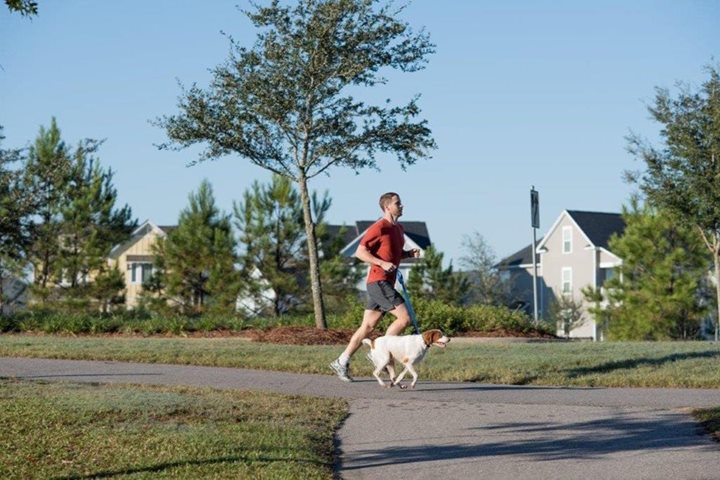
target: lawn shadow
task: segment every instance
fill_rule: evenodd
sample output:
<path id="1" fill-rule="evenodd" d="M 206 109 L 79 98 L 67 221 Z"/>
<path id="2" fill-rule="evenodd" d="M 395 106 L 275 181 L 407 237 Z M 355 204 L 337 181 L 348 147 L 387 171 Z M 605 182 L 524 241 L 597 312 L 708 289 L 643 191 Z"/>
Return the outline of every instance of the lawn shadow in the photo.
<path id="1" fill-rule="evenodd" d="M 617 370 L 632 369 L 644 366 L 660 366 L 667 363 L 685 360 L 703 358 L 709 359 L 720 357 L 720 351 L 706 350 L 708 351 L 675 353 L 656 358 L 639 358 L 611 361 L 598 365 L 586 367 L 573 368 L 567 371 L 567 377 L 574 378 L 599 373 L 608 373 Z"/>
<path id="2" fill-rule="evenodd" d="M 318 465 L 331 466 L 319 461 L 309 460 L 291 457 L 287 458 L 264 456 L 230 456 L 213 458 L 198 460 L 190 460 L 160 463 L 141 467 L 129 467 L 125 469 L 111 470 L 106 470 L 87 474 L 52 477 L 55 480 L 80 480 L 102 478 L 113 478 L 111 477 L 148 473 L 160 473 L 166 470 L 181 467 L 211 465 L 225 463 L 250 462 L 257 463 L 282 462 L 304 463 Z"/>

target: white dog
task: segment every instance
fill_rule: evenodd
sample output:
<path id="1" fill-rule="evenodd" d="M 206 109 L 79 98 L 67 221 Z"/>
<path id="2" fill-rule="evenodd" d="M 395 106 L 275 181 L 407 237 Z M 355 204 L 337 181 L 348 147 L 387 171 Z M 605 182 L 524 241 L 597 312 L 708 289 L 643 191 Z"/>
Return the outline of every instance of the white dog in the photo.
<path id="1" fill-rule="evenodd" d="M 363 339 L 363 343 L 371 348 L 369 355 L 375 366 L 373 374 L 381 386 L 389 386 L 398 385 L 408 372 L 413 376 L 411 388 L 415 387 L 418 376 L 413 365 L 421 360 L 432 344 L 443 349 L 450 340 L 442 331 L 436 329 L 427 331 L 421 334 L 401 336 L 382 336 L 374 340 Z M 405 368 L 396 379 L 392 360 L 398 361 L 403 364 Z M 390 385 L 386 384 L 380 377 L 380 373 L 387 368 L 390 378 Z"/>

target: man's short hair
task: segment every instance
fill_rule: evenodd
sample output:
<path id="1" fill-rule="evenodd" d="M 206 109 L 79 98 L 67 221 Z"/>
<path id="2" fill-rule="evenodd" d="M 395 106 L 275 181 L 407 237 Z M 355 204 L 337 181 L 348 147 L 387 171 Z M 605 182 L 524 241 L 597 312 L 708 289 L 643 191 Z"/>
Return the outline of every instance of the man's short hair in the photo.
<path id="1" fill-rule="evenodd" d="M 392 192 L 387 192 L 380 196 L 379 203 L 381 209 L 384 213 L 385 207 L 391 202 L 394 197 L 399 197 L 398 193 Z"/>

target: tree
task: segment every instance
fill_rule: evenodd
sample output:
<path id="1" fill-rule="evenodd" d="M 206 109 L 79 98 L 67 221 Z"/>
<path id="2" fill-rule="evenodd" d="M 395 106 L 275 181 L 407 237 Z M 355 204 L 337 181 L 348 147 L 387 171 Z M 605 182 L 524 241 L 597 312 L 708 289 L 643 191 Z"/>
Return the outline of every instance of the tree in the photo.
<path id="1" fill-rule="evenodd" d="M 68 187 L 72 171 L 72 163 L 70 151 L 63 141 L 55 119 L 53 118 L 48 129 L 41 127 L 37 138 L 29 150 L 22 180 L 23 184 L 34 196 L 33 202 L 37 207 L 33 213 L 33 220 L 29 231 L 30 239 L 26 256 L 33 266 L 34 278 L 33 290 L 36 296 L 46 299 L 54 282 L 61 282 L 62 274 L 58 265 L 60 255 L 60 242 L 62 233 L 62 211 L 68 204 Z"/>
<path id="2" fill-rule="evenodd" d="M 17 300 L 17 295 L 13 298 L 8 297 L 4 288 L 7 279 L 13 277 L 23 277 L 24 257 L 23 253 L 27 247 L 28 237 L 28 220 L 33 208 L 32 197 L 22 184 L 22 170 L 12 165 L 23 161 L 23 155 L 21 150 L 17 149 L 8 150 L 0 149 L 0 314 L 4 311 L 4 306 L 12 303 Z M 2 133 L 2 126 L 0 126 L 0 144 L 5 138 Z"/>
<path id="3" fill-rule="evenodd" d="M 197 192 L 189 194 L 189 206 L 180 213 L 177 228 L 171 231 L 164 240 L 155 245 L 156 264 L 161 273 L 159 283 L 163 286 L 156 289 L 161 290 L 186 314 L 198 314 L 210 311 L 228 314 L 234 312 L 239 286 L 239 275 L 235 267 L 238 260 L 235 250 L 236 244 L 232 234 L 230 216 L 219 211 L 216 207 L 211 185 L 204 179 Z"/>
<path id="4" fill-rule="evenodd" d="M 442 268 L 443 253 L 437 251 L 431 244 L 424 252 L 422 260 L 411 270 L 408 281 L 408 288 L 413 296 L 421 296 L 433 300 L 438 300 L 449 304 L 460 305 L 465 304 L 470 286 L 466 275 L 462 272 L 453 272 L 452 261 L 446 269 Z"/>
<path id="5" fill-rule="evenodd" d="M 697 92 L 683 85 L 674 99 L 667 89 L 657 88 L 654 105 L 649 107 L 652 118 L 663 126 L 660 132 L 663 145 L 657 148 L 635 134 L 628 137 L 629 151 L 645 162 L 646 170 L 641 174 L 629 175 L 630 180 L 638 182 L 650 203 L 670 213 L 676 221 L 689 225 L 698 231 L 713 258 L 715 270 L 716 301 L 718 310 L 714 339 L 718 340 L 720 325 L 720 73 L 716 67 L 708 67 L 709 78 Z"/>
<path id="6" fill-rule="evenodd" d="M 112 247 L 127 239 L 137 226 L 137 221 L 133 219 L 130 207 L 126 205 L 119 209 L 115 208 L 117 192 L 112 183 L 113 173 L 111 169 L 102 170 L 99 160 L 90 156 L 96 150 L 96 144 L 86 145 L 80 144 L 73 155 L 71 172 L 67 187 L 68 201 L 61 210 L 62 217 L 60 255 L 58 266 L 70 290 L 89 283 L 93 274 L 107 270 L 107 257 Z"/>
<path id="7" fill-rule="evenodd" d="M 352 299 L 357 300 L 358 292 L 357 284 L 365 274 L 365 268 L 357 268 L 360 264 L 359 260 L 347 258 L 340 254 L 341 250 L 345 247 L 344 238 L 346 227 L 342 227 L 333 234 L 326 223 L 320 222 L 317 229 L 320 249 L 323 260 L 321 267 L 321 273 L 323 289 L 323 302 L 329 311 L 338 313 L 345 311 L 353 305 Z"/>
<path id="8" fill-rule="evenodd" d="M 561 295 L 551 301 L 549 311 L 549 321 L 555 325 L 556 329 L 560 329 L 566 337 L 569 337 L 572 330 L 580 326 L 585 322 L 583 306 L 581 301 L 577 301 L 571 296 Z"/>
<path id="9" fill-rule="evenodd" d="M 612 339 L 627 340 L 688 339 L 697 335 L 702 320 L 707 313 L 707 300 L 705 282 L 711 261 L 696 230 L 675 221 L 670 215 L 647 205 L 640 207 L 637 199 L 633 198 L 629 207 L 623 207 L 623 215 L 626 225 L 623 236 L 610 238 L 609 248 L 623 260 L 616 273 L 602 285 L 602 289 L 593 293 L 592 289 L 584 291 L 586 299 L 597 304 L 589 310 L 599 318 L 606 318 L 608 337 Z"/>
<path id="10" fill-rule="evenodd" d="M 106 265 L 102 265 L 91 283 L 87 287 L 90 296 L 100 308 L 103 313 L 107 313 L 114 307 L 121 305 L 125 303 L 125 289 L 126 287 L 125 276 L 116 264 L 113 268 Z"/>
<path id="11" fill-rule="evenodd" d="M 300 0 L 291 7 L 274 0 L 266 7 L 256 6 L 254 11 L 245 13 L 260 32 L 253 49 L 243 48 L 230 39 L 233 50 L 228 62 L 215 68 L 213 81 L 206 91 L 194 85 L 181 95 L 180 114 L 159 119 L 156 123 L 165 129 L 171 142 L 159 147 L 180 149 L 205 141 L 208 145 L 199 162 L 234 153 L 263 168 L 290 179 L 299 186 L 306 236 L 313 302 L 317 328 L 326 328 L 315 226 L 307 182 L 317 175 L 328 174 L 332 167 L 346 167 L 358 171 L 364 168 L 378 168 L 376 157 L 380 152 L 395 156 L 403 169 L 426 157 L 435 144 L 425 120 L 419 119 L 418 96 L 401 106 L 369 105 L 355 99 L 359 87 L 373 87 L 387 82 L 379 73 L 387 67 L 408 72 L 420 70 L 435 47 L 425 33 L 414 34 L 408 24 L 395 19 L 398 13 L 389 6 L 376 7 L 380 0 Z"/>
<path id="12" fill-rule="evenodd" d="M 463 236 L 462 247 L 465 253 L 460 259 L 461 266 L 467 273 L 470 285 L 468 302 L 495 305 L 509 306 L 512 301 L 512 295 L 509 284 L 502 279 L 496 266 L 498 262 L 495 253 L 480 233 L 474 232 L 472 236 Z"/>
<path id="13" fill-rule="evenodd" d="M 32 16 L 37 15 L 38 11 L 38 5 L 36 1 L 32 0 L 5 0 L 6 5 L 11 12 L 17 12 L 24 16 Z"/>
<path id="14" fill-rule="evenodd" d="M 288 178 L 274 174 L 270 184 L 262 185 L 256 181 L 249 190 L 245 190 L 243 202 L 234 204 L 235 225 L 240 233 L 240 242 L 246 250 L 242 256 L 243 276 L 246 280 L 243 292 L 259 310 L 256 314 L 267 313 L 278 316 L 290 310 L 292 305 L 303 302 L 302 286 L 299 281 L 304 269 L 300 266 L 307 259 L 303 246 L 305 242 L 305 232 L 303 226 L 303 216 L 299 195 Z"/>
<path id="15" fill-rule="evenodd" d="M 44 301 L 69 299 L 78 304 L 87 304 L 95 296 L 89 286 L 94 276 L 107 274 L 107 257 L 113 246 L 125 240 L 137 225 L 128 205 L 116 209 L 117 193 L 112 183 L 113 171 L 102 169 L 99 160 L 93 156 L 102 142 L 90 139 L 81 140 L 73 152 L 65 145 L 54 117 L 48 130 L 41 128 L 35 143 L 29 150 L 23 174 L 23 186 L 31 197 L 33 207 L 28 246 L 26 256 L 33 266 L 34 272 L 33 293 Z"/>

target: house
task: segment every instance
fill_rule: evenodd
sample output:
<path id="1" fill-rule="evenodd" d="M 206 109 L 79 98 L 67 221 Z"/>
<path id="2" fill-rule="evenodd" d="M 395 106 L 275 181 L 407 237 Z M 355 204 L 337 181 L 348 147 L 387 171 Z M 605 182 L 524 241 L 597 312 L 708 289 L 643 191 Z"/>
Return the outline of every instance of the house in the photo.
<path id="1" fill-rule="evenodd" d="M 152 246 L 159 239 L 165 238 L 175 227 L 171 226 L 159 226 L 147 220 L 135 229 L 128 240 L 114 247 L 109 254 L 108 263 L 111 267 L 118 266 L 121 272 L 125 272 L 126 288 L 126 307 L 130 309 L 138 305 L 143 282 L 151 277 L 154 267 L 154 257 Z"/>
<path id="2" fill-rule="evenodd" d="M 425 222 L 415 221 L 401 221 L 405 234 L 404 250 L 408 250 L 416 248 L 420 249 L 422 258 L 423 253 L 431 244 L 427 227 Z M 348 258 L 353 258 L 361 240 L 367 230 L 376 220 L 370 221 L 364 220 L 362 221 L 357 221 L 354 226 L 346 227 L 345 234 L 345 238 L 351 240 L 341 249 L 340 254 Z M 407 281 L 409 274 L 414 265 L 421 260 L 414 258 L 402 259 L 398 270 Z M 366 279 L 364 275 L 357 285 L 358 291 L 366 292 Z"/>
<path id="3" fill-rule="evenodd" d="M 2 282 L 0 286 L 0 314 L 14 313 L 16 310 L 24 308 L 27 304 L 28 298 L 28 284 L 20 278 L 10 274 L 0 276 L 0 282 Z"/>
<path id="4" fill-rule="evenodd" d="M 552 302 L 562 297 L 581 306 L 582 318 L 569 332 L 569 336 L 575 338 L 591 338 L 595 340 L 602 340 L 602 329 L 589 312 L 581 290 L 586 287 L 599 288 L 612 276 L 622 260 L 610 251 L 608 243 L 613 234 L 623 235 L 625 224 L 621 214 L 568 210 L 564 210 L 537 245 L 536 250 L 538 262 L 538 310 L 546 317 L 550 311 Z M 527 289 L 528 277 L 532 282 L 532 263 L 530 245 L 503 260 L 498 264 L 506 277 L 515 281 L 521 292 Z M 558 335 L 564 335 L 564 325 L 558 325 Z M 530 298 L 532 300 L 532 287 L 530 282 Z"/>
<path id="5" fill-rule="evenodd" d="M 532 244 L 527 246 L 501 260 L 495 267 L 500 273 L 500 277 L 502 281 L 509 285 L 509 290 L 512 296 L 510 308 L 522 310 L 529 315 L 533 315 L 534 311 L 533 306 L 533 279 L 534 271 L 533 267 Z M 538 301 L 538 309 L 542 310 L 545 301 L 544 297 L 545 287 L 542 277 L 542 266 L 538 263 L 537 269 Z M 536 247 L 542 239 L 536 240 Z"/>

